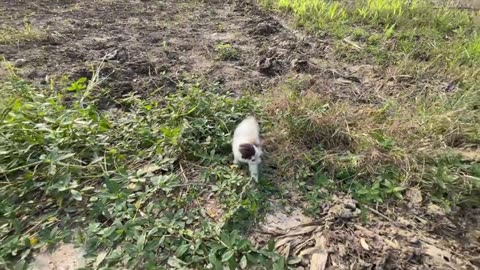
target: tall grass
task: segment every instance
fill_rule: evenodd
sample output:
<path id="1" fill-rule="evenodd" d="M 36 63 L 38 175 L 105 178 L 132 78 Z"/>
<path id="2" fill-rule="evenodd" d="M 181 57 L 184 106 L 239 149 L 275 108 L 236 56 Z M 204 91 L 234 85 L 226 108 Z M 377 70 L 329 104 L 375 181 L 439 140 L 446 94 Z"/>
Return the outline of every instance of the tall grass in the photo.
<path id="1" fill-rule="evenodd" d="M 444 94 L 432 93 L 413 101 L 400 98 L 390 99 L 381 106 L 366 105 L 332 100 L 318 93 L 308 92 L 302 96 L 286 87 L 282 90 L 273 90 L 266 109 L 278 129 L 272 136 L 278 146 L 274 155 L 279 179 L 295 179 L 307 185 L 318 185 L 331 191 L 345 190 L 364 202 L 388 203 L 403 197 L 404 190 L 418 186 L 423 192 L 425 201 L 434 201 L 448 208 L 454 205 L 479 205 L 480 179 L 479 166 L 475 159 L 468 158 L 464 151 L 474 152 L 480 144 L 480 112 L 478 106 L 479 92 L 471 90 L 451 97 Z M 319 184 L 318 180 L 323 177 L 327 180 Z"/>

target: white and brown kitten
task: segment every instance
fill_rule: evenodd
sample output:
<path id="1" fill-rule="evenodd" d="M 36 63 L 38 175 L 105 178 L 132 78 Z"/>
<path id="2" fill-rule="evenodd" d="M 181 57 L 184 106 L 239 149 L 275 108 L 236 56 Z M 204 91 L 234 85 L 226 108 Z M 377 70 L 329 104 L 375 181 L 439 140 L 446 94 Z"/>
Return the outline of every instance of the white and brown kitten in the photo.
<path id="1" fill-rule="evenodd" d="M 249 167 L 250 174 L 253 179 L 258 182 L 258 166 L 261 162 L 261 156 L 263 153 L 261 147 L 261 143 L 259 130 L 259 126 L 257 120 L 253 116 L 249 116 L 240 123 L 237 127 L 234 132 L 232 144 L 232 148 L 234 156 L 234 164 L 238 164 L 241 162 L 248 163 Z"/>

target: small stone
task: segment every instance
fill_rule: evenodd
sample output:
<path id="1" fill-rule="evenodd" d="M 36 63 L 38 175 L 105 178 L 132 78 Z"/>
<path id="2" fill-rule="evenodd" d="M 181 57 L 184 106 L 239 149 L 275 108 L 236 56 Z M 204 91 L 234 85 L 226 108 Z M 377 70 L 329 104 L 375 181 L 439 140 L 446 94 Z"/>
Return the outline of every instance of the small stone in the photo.
<path id="1" fill-rule="evenodd" d="M 24 66 L 27 62 L 27 60 L 22 58 L 18 59 L 14 61 L 14 66 L 16 67 L 20 67 Z"/>
<path id="2" fill-rule="evenodd" d="M 411 206 L 417 208 L 421 206 L 423 200 L 422 195 L 420 189 L 416 188 L 411 188 L 406 191 L 406 197 L 409 202 Z"/>
<path id="3" fill-rule="evenodd" d="M 338 216 L 343 219 L 350 219 L 350 218 L 354 217 L 354 215 L 350 209 L 342 209 L 339 213 L 339 215 Z"/>
<path id="4" fill-rule="evenodd" d="M 357 207 L 357 202 L 355 200 L 351 199 L 347 199 L 343 201 L 344 204 L 347 209 L 355 210 Z"/>
<path id="5" fill-rule="evenodd" d="M 478 267 L 480 267 L 480 256 L 476 256 L 478 257 L 471 258 L 470 261 L 472 264 Z"/>
<path id="6" fill-rule="evenodd" d="M 278 29 L 272 25 L 268 23 L 262 22 L 263 23 L 259 23 L 251 33 L 257 35 L 262 35 L 267 36 L 272 34 L 278 32 Z"/>
<path id="7" fill-rule="evenodd" d="M 445 216 L 445 210 L 440 207 L 439 206 L 432 203 L 430 203 L 427 208 L 427 213 L 434 216 Z"/>
<path id="8" fill-rule="evenodd" d="M 415 237 L 414 237 L 410 239 L 409 238 L 409 243 L 412 244 L 416 245 L 420 243 L 419 239 Z"/>

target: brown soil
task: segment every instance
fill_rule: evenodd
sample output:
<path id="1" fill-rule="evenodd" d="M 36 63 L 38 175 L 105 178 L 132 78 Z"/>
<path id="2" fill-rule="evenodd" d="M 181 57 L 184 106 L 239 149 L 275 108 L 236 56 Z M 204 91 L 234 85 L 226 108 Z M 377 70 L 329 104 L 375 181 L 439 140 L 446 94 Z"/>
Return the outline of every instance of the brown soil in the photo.
<path id="1" fill-rule="evenodd" d="M 114 99 L 132 92 L 142 94 L 174 91 L 179 80 L 200 79 L 210 84 L 220 91 L 228 91 L 236 93 L 247 91 L 259 92 L 287 78 L 306 82 L 308 90 L 328 94 L 335 98 L 369 102 L 377 100 L 375 91 L 396 91 L 408 89 L 412 83 L 404 79 L 400 83 L 393 72 L 366 65 L 351 66 L 331 61 L 328 56 L 331 52 L 331 47 L 327 42 L 291 29 L 284 23 L 259 9 L 256 5 L 247 1 L 133 1 L 62 1 L 45 0 L 41 1 L 4 1 L 0 10 L 0 25 L 18 28 L 23 27 L 24 21 L 30 22 L 32 26 L 47 33 L 47 37 L 39 41 L 20 42 L 15 44 L 0 44 L 0 54 L 20 67 L 20 75 L 40 84 L 46 84 L 48 79 L 66 75 L 72 80 L 92 76 L 92 68 L 98 67 L 102 59 L 106 62 L 99 75 L 104 86 L 110 88 L 109 95 Z M 239 53 L 238 60 L 218 61 L 217 44 L 230 43 Z M 105 103 L 112 103 L 112 99 L 104 98 Z"/>
<path id="2" fill-rule="evenodd" d="M 178 82 L 195 79 L 211 85 L 217 91 L 241 94 L 247 91 L 259 92 L 290 79 L 301 82 L 304 88 L 314 92 L 320 92 L 335 99 L 347 99 L 357 102 L 376 103 L 380 98 L 377 91 L 387 92 L 406 91 L 412 87 L 443 87 L 445 82 L 412 82 L 409 76 L 400 76 L 393 71 L 369 65 L 350 65 L 333 60 L 331 48 L 328 41 L 289 28 L 287 23 L 263 11 L 252 1 L 231 1 L 209 0 L 202 1 L 104 0 L 92 1 L 66 0 L 12 1 L 2 0 L 0 6 L 0 25 L 21 28 L 25 20 L 47 34 L 45 39 L 0 45 L 0 54 L 19 68 L 19 74 L 37 84 L 47 84 L 47 79 L 67 75 L 73 80 L 92 76 L 91 67 L 98 67 L 103 60 L 105 66 L 99 71 L 102 84 L 111 89 L 100 105 L 110 106 L 121 96 L 134 92 L 145 96 L 152 93 L 165 94 L 176 89 Z M 252 235 L 252 239 L 260 243 L 273 236 L 284 244 L 276 246 L 280 252 L 296 255 L 305 254 L 304 262 L 297 263 L 298 270 L 309 266 L 313 269 L 477 269 L 480 265 L 480 233 L 478 213 L 458 217 L 444 213 L 433 206 L 421 206 L 421 195 L 411 191 L 409 211 L 396 209 L 387 214 L 369 211 L 370 225 L 362 225 L 354 202 L 342 196 L 322 209 L 322 219 L 314 222 L 302 217 L 294 208 L 291 213 L 279 210 L 263 224 L 265 234 Z M 219 61 L 216 45 L 229 42 L 240 53 L 237 60 Z M 217 211 L 211 215 L 216 218 L 223 213 Z M 294 217 L 294 222 L 287 221 L 289 217 Z"/>

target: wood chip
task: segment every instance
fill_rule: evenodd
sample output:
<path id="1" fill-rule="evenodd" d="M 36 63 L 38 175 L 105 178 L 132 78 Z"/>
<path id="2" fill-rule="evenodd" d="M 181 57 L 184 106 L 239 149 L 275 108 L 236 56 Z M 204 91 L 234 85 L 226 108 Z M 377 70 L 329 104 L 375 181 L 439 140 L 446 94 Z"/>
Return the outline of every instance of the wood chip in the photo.
<path id="1" fill-rule="evenodd" d="M 310 270 L 322 270 L 326 269 L 326 267 L 328 260 L 329 254 L 327 251 L 327 247 L 326 238 L 323 236 L 318 236 L 320 237 L 316 237 L 316 247 L 321 249 L 322 251 L 313 254 L 310 263 Z"/>
<path id="2" fill-rule="evenodd" d="M 285 235 L 287 237 L 301 235 L 307 234 L 312 232 L 319 226 L 308 226 L 306 227 L 302 227 L 289 232 Z"/>
<path id="3" fill-rule="evenodd" d="M 375 233 L 362 226 L 355 224 L 354 227 L 358 230 L 359 230 L 364 233 L 367 237 L 372 238 L 373 238 L 377 235 Z"/>
<path id="4" fill-rule="evenodd" d="M 313 247 L 312 247 L 302 250 L 299 254 L 299 256 L 305 256 L 317 253 L 321 253 L 323 250 L 322 248 L 315 246 Z"/>
<path id="5" fill-rule="evenodd" d="M 314 238 L 313 236 L 307 239 L 302 243 L 295 247 L 292 253 L 293 254 L 299 256 L 299 252 L 304 249 L 303 248 L 312 243 L 312 240 L 314 240 Z"/>
<path id="6" fill-rule="evenodd" d="M 276 242 L 274 247 L 276 248 L 274 249 L 277 249 L 282 246 L 294 240 L 297 237 L 284 237 L 286 238 L 282 238 Z"/>
<path id="7" fill-rule="evenodd" d="M 280 255 L 281 254 L 286 258 L 288 258 L 290 254 L 291 247 L 291 243 L 287 243 L 284 247 L 283 250 L 280 251 Z"/>
<path id="8" fill-rule="evenodd" d="M 310 270 L 323 270 L 327 267 L 326 266 L 328 259 L 328 253 L 324 251 L 325 252 L 317 253 L 313 254 L 310 263 Z"/>
<path id="9" fill-rule="evenodd" d="M 370 249 L 364 238 L 360 238 L 360 243 L 363 249 L 368 250 L 366 251 L 370 250 Z"/>
<path id="10" fill-rule="evenodd" d="M 385 238 L 382 240 L 389 246 L 394 249 L 398 249 L 396 250 L 400 249 L 400 248 L 399 244 L 395 241 L 395 242 Z"/>

